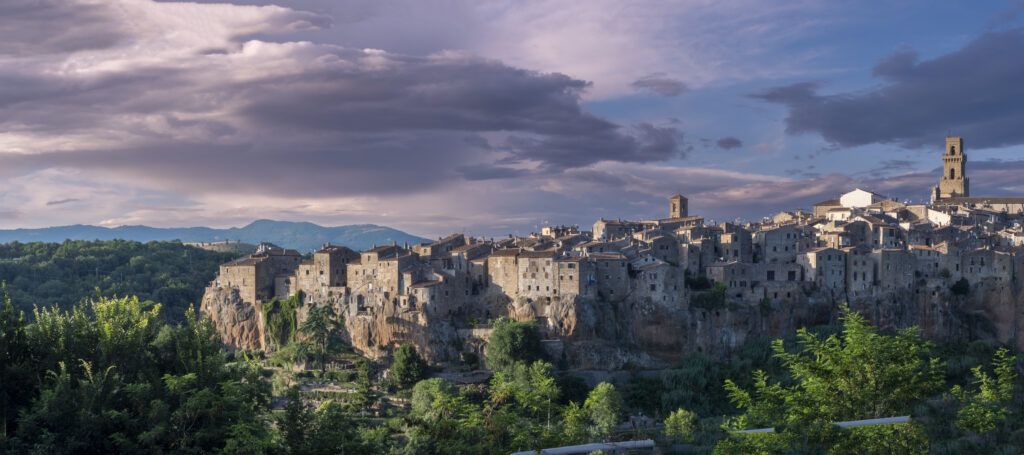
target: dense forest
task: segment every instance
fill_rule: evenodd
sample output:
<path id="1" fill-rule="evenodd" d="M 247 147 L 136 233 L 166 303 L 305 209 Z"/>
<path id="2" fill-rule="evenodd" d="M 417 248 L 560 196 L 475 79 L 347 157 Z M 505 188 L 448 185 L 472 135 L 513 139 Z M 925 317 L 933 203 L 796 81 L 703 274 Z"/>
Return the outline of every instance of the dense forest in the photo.
<path id="1" fill-rule="evenodd" d="M 68 309 L 84 300 L 98 295 L 111 296 L 137 296 L 141 301 L 161 302 L 165 318 L 172 322 L 181 322 L 190 305 L 198 307 L 204 288 L 214 277 L 220 264 L 235 258 L 235 254 L 209 251 L 184 245 L 179 242 L 151 242 L 143 243 L 122 240 L 96 241 L 67 240 L 62 243 L 45 243 L 41 242 L 0 244 L 0 281 L 5 281 L 10 295 L 17 306 L 28 313 L 35 307 L 54 307 Z"/>
<path id="2" fill-rule="evenodd" d="M 469 355 L 447 372 L 490 369 L 491 379 L 469 385 L 450 382 L 424 362 L 411 344 L 398 347 L 390 364 L 380 364 L 359 355 L 344 343 L 344 320 L 329 308 L 312 308 L 304 321 L 274 316 L 274 308 L 303 305 L 300 297 L 270 304 L 265 310 L 268 331 L 279 334 L 274 352 L 222 352 L 213 325 L 190 308 L 224 256 L 170 242 L 115 242 L 3 245 L 2 258 L 21 258 L 1 264 L 5 286 L 0 314 L 0 453 L 90 454 L 94 453 L 413 454 L 497 454 L 598 441 L 654 439 L 663 453 L 736 454 L 836 453 L 840 454 L 935 453 L 1021 453 L 1024 448 L 1024 413 L 1022 407 L 1024 356 L 980 341 L 932 345 L 912 329 L 886 334 L 847 308 L 836 325 L 810 328 L 777 340 L 751 339 L 728 360 L 694 354 L 682 357 L 672 369 L 646 372 L 634 367 L 590 384 L 560 361 L 546 358 L 536 323 L 496 319 L 485 359 Z M 908 423 L 839 429 L 834 422 L 910 415 Z M 734 430 L 774 427 L 775 433 L 737 434 Z M 647 425 L 640 415 L 651 417 L 658 425 Z"/>

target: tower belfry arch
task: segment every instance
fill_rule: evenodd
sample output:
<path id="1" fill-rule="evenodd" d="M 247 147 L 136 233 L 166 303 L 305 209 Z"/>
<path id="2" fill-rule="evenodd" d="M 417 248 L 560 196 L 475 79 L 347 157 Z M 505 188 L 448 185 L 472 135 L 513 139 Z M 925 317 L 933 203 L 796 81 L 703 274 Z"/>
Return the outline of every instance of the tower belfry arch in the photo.
<path id="1" fill-rule="evenodd" d="M 959 197 L 969 197 L 969 180 L 966 173 L 967 158 L 964 153 L 962 137 L 946 137 L 945 148 L 942 156 L 943 166 L 943 172 L 939 184 L 935 188 L 932 196 L 932 200 Z"/>

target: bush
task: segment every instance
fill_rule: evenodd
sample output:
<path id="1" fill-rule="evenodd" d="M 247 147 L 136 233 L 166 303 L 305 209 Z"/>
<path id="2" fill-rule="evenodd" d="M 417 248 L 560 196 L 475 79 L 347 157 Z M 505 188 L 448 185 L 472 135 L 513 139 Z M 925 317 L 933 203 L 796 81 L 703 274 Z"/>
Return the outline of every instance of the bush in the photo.
<path id="1" fill-rule="evenodd" d="M 696 413 L 681 408 L 671 413 L 665 420 L 665 433 L 667 437 L 671 438 L 684 443 L 690 443 L 694 441 L 694 435 L 698 428 L 698 422 Z"/>
<path id="2" fill-rule="evenodd" d="M 968 294 L 970 290 L 970 283 L 966 278 L 962 278 L 951 286 L 951 291 L 953 295 L 959 296 L 963 296 Z"/>
<path id="3" fill-rule="evenodd" d="M 463 363 L 474 369 L 478 368 L 479 364 L 479 357 L 475 352 L 462 352 L 461 356 Z"/>
<path id="4" fill-rule="evenodd" d="M 685 278 L 685 283 L 688 288 L 694 290 L 705 290 L 711 288 L 711 283 L 705 275 L 699 275 L 695 277 L 687 276 Z"/>

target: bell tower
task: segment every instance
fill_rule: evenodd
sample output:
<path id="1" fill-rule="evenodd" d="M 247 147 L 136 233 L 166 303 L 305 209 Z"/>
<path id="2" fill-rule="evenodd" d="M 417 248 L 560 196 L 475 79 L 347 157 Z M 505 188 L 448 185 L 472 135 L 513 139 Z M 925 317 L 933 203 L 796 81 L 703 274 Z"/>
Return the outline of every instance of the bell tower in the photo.
<path id="1" fill-rule="evenodd" d="M 671 203 L 670 218 L 682 218 L 688 216 L 688 199 L 678 193 L 677 195 L 671 197 L 670 200 Z"/>
<path id="2" fill-rule="evenodd" d="M 935 198 L 940 199 L 955 197 L 969 197 L 969 180 L 966 175 L 966 165 L 967 159 L 963 149 L 963 142 L 962 137 L 947 137 L 945 143 L 945 147 L 942 158 L 943 162 L 943 173 L 935 192 Z"/>

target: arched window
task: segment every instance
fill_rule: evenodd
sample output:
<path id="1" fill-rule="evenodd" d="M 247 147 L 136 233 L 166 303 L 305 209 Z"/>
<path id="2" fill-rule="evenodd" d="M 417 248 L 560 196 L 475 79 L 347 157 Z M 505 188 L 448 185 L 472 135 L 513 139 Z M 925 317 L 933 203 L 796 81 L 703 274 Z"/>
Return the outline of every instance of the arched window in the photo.
<path id="1" fill-rule="evenodd" d="M 955 169 L 953 168 L 950 169 L 950 174 L 949 178 L 952 179 L 956 178 L 955 177 Z"/>
<path id="2" fill-rule="evenodd" d="M 950 149 L 950 155 L 952 155 L 956 154 L 956 148 L 955 146 L 951 146 Z"/>

